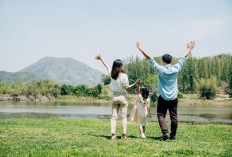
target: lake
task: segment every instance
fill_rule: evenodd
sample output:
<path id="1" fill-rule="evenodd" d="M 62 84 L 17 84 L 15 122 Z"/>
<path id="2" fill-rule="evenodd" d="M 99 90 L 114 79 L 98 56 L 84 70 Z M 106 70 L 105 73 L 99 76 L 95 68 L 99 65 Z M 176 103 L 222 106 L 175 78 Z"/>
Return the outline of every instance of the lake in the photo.
<path id="1" fill-rule="evenodd" d="M 50 103 L 52 102 L 47 103 L 19 102 L 0 102 L 0 119 L 19 118 L 27 118 L 50 119 L 55 119 L 59 118 L 66 119 L 97 119 L 95 118 L 102 119 L 109 119 L 111 114 L 111 103 L 78 103 L 58 102 Z M 232 124 L 232 105 L 218 106 L 178 106 L 178 117 L 180 122 L 195 123 L 227 123 Z M 152 121 L 157 121 L 156 112 L 156 107 L 153 103 L 151 106 L 151 111 L 152 117 L 149 119 Z M 128 110 L 128 116 L 133 106 L 131 103 Z M 167 115 L 167 121 L 169 121 L 169 115 Z"/>

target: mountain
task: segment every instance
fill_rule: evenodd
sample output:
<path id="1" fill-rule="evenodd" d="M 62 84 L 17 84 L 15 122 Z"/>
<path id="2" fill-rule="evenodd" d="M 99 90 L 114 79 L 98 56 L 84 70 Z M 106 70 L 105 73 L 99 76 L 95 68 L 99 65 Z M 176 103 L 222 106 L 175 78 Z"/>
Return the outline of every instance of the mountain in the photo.
<path id="1" fill-rule="evenodd" d="M 0 71 L 0 82 L 8 83 L 11 84 L 15 82 L 28 82 L 34 80 L 40 80 L 41 78 L 34 74 L 35 73 L 25 72 L 18 72 L 14 73 L 10 72 Z"/>
<path id="2" fill-rule="evenodd" d="M 66 58 L 50 57 L 46 57 L 41 59 L 37 62 L 21 70 L 20 72 L 32 72 L 38 76 L 43 79 L 49 79 L 58 82 L 62 84 L 69 84 L 71 85 L 84 84 L 88 86 L 95 86 L 100 83 L 101 83 L 101 76 L 103 74 L 99 71 L 94 69 L 87 65 L 76 60 L 72 58 Z"/>

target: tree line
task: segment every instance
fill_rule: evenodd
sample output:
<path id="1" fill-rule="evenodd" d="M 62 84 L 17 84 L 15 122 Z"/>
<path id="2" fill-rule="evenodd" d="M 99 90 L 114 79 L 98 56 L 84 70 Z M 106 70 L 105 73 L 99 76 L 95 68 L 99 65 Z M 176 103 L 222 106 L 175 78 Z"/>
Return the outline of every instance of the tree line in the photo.
<path id="1" fill-rule="evenodd" d="M 88 87 L 84 85 L 80 85 L 74 86 L 65 84 L 61 85 L 60 84 L 50 80 L 40 80 L 38 81 L 33 81 L 25 83 L 19 83 L 19 82 L 11 84 L 4 83 L 0 83 L 0 94 L 4 95 L 7 94 L 12 95 L 10 96 L 16 97 L 21 95 L 29 97 L 29 96 L 33 96 L 35 97 L 40 95 L 45 96 L 52 96 L 56 98 L 60 96 L 66 95 L 83 96 L 97 97 L 101 94 L 102 90 L 102 85 L 100 85 L 100 84 L 95 87 Z"/>
<path id="2" fill-rule="evenodd" d="M 209 99 L 214 98 L 217 92 L 221 91 L 225 94 L 230 94 L 232 97 L 232 55 L 228 54 L 222 54 L 212 57 L 202 57 L 204 58 L 189 57 L 183 67 L 178 76 L 178 87 L 180 92 L 185 93 L 199 93 L 200 91 L 202 97 Z M 130 57 L 125 60 L 125 71 L 128 75 L 130 83 L 132 83 L 137 80 L 139 77 L 142 81 L 142 85 L 148 87 L 152 91 L 157 91 L 158 85 L 158 75 L 157 73 L 147 60 L 141 59 L 138 57 Z M 110 81 L 110 77 L 104 75 L 102 78 L 104 84 L 108 84 Z M 154 57 L 155 61 L 159 64 L 162 64 L 162 60 L 161 57 Z M 172 64 L 176 64 L 179 58 L 173 58 Z M 136 88 L 130 92 L 135 92 Z"/>
<path id="3" fill-rule="evenodd" d="M 201 58 L 189 57 L 182 69 L 179 73 L 178 78 L 178 88 L 182 93 L 177 94 L 181 97 L 183 93 L 200 93 L 203 98 L 210 99 L 214 98 L 217 92 L 223 92 L 230 95 L 232 98 L 232 55 L 228 54 L 222 54 L 212 57 L 205 57 Z M 8 94 L 14 96 L 24 95 L 25 96 L 35 96 L 40 95 L 58 97 L 64 95 L 84 96 L 97 97 L 101 94 L 102 90 L 102 85 L 98 85 L 95 87 L 88 87 L 84 85 L 78 85 L 74 86 L 65 84 L 61 85 L 53 81 L 47 80 L 41 80 L 37 81 L 33 81 L 25 83 L 19 83 L 19 82 L 11 84 L 4 83 L 0 83 L 0 95 Z M 141 59 L 138 57 L 129 57 L 124 61 L 125 67 L 124 65 L 125 71 L 128 75 L 130 83 L 134 83 L 139 77 L 142 81 L 142 86 L 149 88 L 149 90 L 153 92 L 152 99 L 156 100 L 156 93 L 158 86 L 158 75 L 157 73 L 147 60 Z M 110 76 L 102 75 L 102 80 L 105 85 L 110 83 Z M 159 63 L 157 64 L 162 64 L 162 60 L 161 57 L 157 57 L 153 58 Z M 132 93 L 136 93 L 137 89 L 135 86 L 130 92 Z M 175 64 L 178 60 L 177 58 L 173 58 L 172 64 Z"/>

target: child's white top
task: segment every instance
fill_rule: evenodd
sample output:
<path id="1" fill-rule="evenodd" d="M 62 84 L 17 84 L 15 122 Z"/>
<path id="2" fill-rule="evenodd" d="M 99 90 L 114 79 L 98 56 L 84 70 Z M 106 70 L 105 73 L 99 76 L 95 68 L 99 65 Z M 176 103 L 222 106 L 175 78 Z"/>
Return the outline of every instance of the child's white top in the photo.
<path id="1" fill-rule="evenodd" d="M 135 103 L 129 117 L 129 121 L 130 120 L 137 122 L 139 125 L 144 126 L 147 124 L 147 113 L 148 115 L 147 107 L 150 107 L 150 98 L 148 98 L 144 100 L 141 94 L 137 95 Z"/>
<path id="2" fill-rule="evenodd" d="M 123 73 L 119 73 L 118 77 L 115 81 L 112 77 L 111 78 L 110 88 L 115 92 L 122 93 L 124 93 L 122 94 L 127 93 L 125 89 L 125 87 L 129 85 L 128 77 L 127 74 Z M 111 76 L 111 69 L 109 69 L 108 72 L 110 76 Z"/>

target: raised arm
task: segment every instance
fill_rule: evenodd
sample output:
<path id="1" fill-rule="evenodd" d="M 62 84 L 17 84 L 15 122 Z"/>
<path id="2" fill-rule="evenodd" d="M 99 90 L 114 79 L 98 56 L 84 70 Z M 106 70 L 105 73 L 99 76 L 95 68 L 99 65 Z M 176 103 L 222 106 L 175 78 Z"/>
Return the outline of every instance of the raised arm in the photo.
<path id="1" fill-rule="evenodd" d="M 140 82 L 137 84 L 138 88 L 138 94 L 140 94 Z"/>
<path id="2" fill-rule="evenodd" d="M 149 54 L 142 49 L 140 43 L 138 42 L 136 42 L 136 47 L 141 51 L 145 58 L 146 57 L 148 59 L 150 59 L 151 58 Z"/>
<path id="3" fill-rule="evenodd" d="M 191 41 L 188 45 L 187 43 L 187 50 L 185 54 L 184 55 L 185 58 L 187 58 L 191 51 L 195 46 L 195 42 Z"/>
<path id="4" fill-rule="evenodd" d="M 155 60 L 151 59 L 150 55 L 142 49 L 140 43 L 138 42 L 136 42 L 136 46 L 149 61 L 157 72 L 160 73 L 162 70 L 162 66 L 159 65 Z"/>
<path id="5" fill-rule="evenodd" d="M 196 43 L 192 41 L 188 44 L 187 45 L 187 51 L 184 55 L 184 57 L 181 57 L 178 62 L 174 65 L 173 64 L 172 71 L 175 72 L 179 72 L 182 68 L 186 60 L 186 59 L 190 53 L 193 48 L 194 48 L 195 44 Z"/>
<path id="6" fill-rule="evenodd" d="M 96 60 L 100 60 L 107 69 L 108 72 L 110 69 L 110 67 L 108 65 L 101 56 L 100 54 L 95 57 Z"/>

